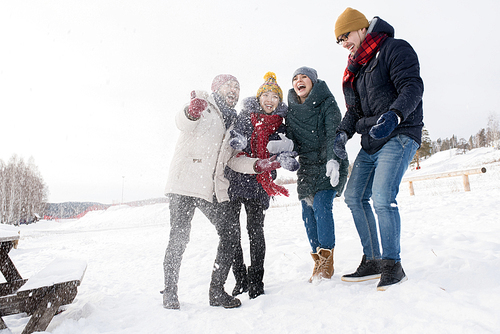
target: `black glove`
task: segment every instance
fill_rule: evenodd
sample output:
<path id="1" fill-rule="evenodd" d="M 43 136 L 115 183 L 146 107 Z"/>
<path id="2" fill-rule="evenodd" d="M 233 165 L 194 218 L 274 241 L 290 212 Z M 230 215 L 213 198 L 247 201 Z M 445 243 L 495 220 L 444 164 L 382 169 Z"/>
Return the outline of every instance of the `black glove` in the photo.
<path id="1" fill-rule="evenodd" d="M 246 137 L 245 137 L 234 130 L 231 130 L 231 137 L 232 137 L 229 142 L 230 146 L 235 149 L 237 150 L 241 150 L 245 149 L 247 145 L 247 141 Z"/>
<path id="2" fill-rule="evenodd" d="M 278 155 L 276 161 L 278 161 L 284 169 L 288 170 L 293 172 L 298 170 L 300 166 L 299 162 L 294 158 L 298 155 L 296 151 L 286 151 L 288 152 L 283 152 Z"/>
<path id="3" fill-rule="evenodd" d="M 399 123 L 399 118 L 393 110 L 389 110 L 389 111 L 381 115 L 376 124 L 370 129 L 369 134 L 372 138 L 377 139 L 381 139 L 386 137 L 390 135 Z"/>
<path id="4" fill-rule="evenodd" d="M 333 145 L 334 152 L 338 157 L 342 159 L 346 159 L 347 157 L 347 153 L 345 147 L 345 145 L 348 139 L 347 135 L 344 131 L 340 131 L 336 136 L 334 143 L 334 147 Z"/>

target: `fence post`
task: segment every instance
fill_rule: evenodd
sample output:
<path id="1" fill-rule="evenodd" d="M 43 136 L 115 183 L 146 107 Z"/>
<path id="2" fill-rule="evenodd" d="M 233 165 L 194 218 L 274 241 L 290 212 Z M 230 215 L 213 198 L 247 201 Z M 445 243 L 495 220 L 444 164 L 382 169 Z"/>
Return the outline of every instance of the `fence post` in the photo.
<path id="1" fill-rule="evenodd" d="M 467 174 L 463 174 L 463 179 L 464 191 L 470 191 L 470 186 L 469 179 Z"/>

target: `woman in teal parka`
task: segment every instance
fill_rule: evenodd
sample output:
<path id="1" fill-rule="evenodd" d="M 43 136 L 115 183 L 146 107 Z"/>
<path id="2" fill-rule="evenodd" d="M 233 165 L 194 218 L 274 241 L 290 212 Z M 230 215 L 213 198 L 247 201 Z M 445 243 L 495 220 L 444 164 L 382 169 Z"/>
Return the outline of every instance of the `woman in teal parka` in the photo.
<path id="1" fill-rule="evenodd" d="M 293 87 L 288 94 L 288 103 L 289 109 L 286 117 L 287 135 L 294 143 L 294 150 L 298 153 L 300 166 L 297 172 L 297 186 L 299 199 L 302 205 L 302 214 L 309 242 L 312 248 L 311 254 L 315 264 L 310 282 L 323 279 L 330 279 L 334 271 L 333 262 L 333 256 L 335 244 L 335 237 L 333 213 L 333 199 L 341 194 L 347 179 L 349 164 L 347 158 L 343 160 L 336 156 L 333 149 L 336 131 L 342 117 L 336 102 L 326 83 L 318 78 L 316 70 L 308 67 L 301 67 L 294 72 L 292 81 Z"/>

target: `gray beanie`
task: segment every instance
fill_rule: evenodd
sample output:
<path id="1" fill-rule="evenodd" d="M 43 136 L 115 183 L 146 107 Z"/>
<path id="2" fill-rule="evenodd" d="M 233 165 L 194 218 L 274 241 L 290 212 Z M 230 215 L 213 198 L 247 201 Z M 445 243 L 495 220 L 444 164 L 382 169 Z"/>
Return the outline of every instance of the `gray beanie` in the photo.
<path id="1" fill-rule="evenodd" d="M 317 72 L 315 69 L 308 67 L 304 66 L 299 68 L 293 73 L 292 80 L 293 82 L 293 78 L 299 74 L 303 74 L 309 77 L 313 84 L 316 84 L 317 82 L 318 77 Z"/>

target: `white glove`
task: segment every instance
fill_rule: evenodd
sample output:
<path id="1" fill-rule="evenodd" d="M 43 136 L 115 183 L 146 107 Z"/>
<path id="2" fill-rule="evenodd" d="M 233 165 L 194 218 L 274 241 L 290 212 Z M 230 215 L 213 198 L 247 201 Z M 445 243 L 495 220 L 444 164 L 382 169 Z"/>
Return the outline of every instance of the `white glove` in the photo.
<path id="1" fill-rule="evenodd" d="M 293 151 L 294 146 L 293 141 L 287 138 L 284 134 L 280 133 L 278 134 L 281 139 L 282 140 L 272 140 L 268 142 L 267 148 L 270 154 L 278 154 L 285 151 Z"/>
<path id="2" fill-rule="evenodd" d="M 327 162 L 326 169 L 326 176 L 330 177 L 330 182 L 332 186 L 333 187 L 337 186 L 339 182 L 339 164 L 337 160 L 332 159 Z"/>

